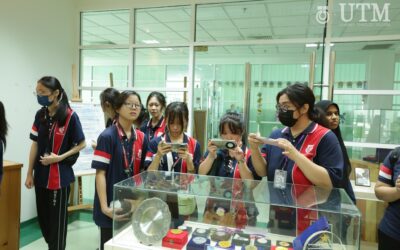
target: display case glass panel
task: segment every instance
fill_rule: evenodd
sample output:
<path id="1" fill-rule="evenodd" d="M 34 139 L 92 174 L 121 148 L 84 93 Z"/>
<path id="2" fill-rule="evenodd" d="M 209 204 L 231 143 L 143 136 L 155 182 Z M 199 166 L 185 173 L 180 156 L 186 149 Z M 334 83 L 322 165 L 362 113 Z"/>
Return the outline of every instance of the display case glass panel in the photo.
<path id="1" fill-rule="evenodd" d="M 304 244 L 308 244 L 304 249 L 310 249 L 317 246 L 326 249 L 359 249 L 360 213 L 343 189 L 322 189 L 317 187 L 287 184 L 283 189 L 274 188 L 273 182 L 246 180 L 209 176 L 158 171 L 142 173 L 114 185 L 114 213 L 113 238 L 105 245 L 111 249 L 159 249 L 163 248 L 196 249 L 244 249 L 248 246 L 254 246 L 258 249 L 273 249 L 278 246 L 302 250 Z"/>

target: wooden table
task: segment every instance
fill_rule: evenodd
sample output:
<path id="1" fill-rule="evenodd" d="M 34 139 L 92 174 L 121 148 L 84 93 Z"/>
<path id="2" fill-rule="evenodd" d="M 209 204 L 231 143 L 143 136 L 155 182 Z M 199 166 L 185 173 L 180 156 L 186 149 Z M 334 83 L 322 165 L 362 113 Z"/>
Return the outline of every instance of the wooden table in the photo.
<path id="1" fill-rule="evenodd" d="M 21 189 L 21 168 L 24 166 L 20 163 L 18 163 L 7 161 L 3 161 L 3 179 L 1 184 L 0 199 L 0 250 L 15 250 L 19 249 L 20 223 L 20 211 Z"/>
<path id="2" fill-rule="evenodd" d="M 75 171 L 75 174 L 76 182 L 71 184 L 70 201 L 68 208 L 68 212 L 69 212 L 82 209 L 91 209 L 93 208 L 93 204 L 85 204 L 83 203 L 82 190 L 82 177 L 85 176 L 92 176 L 96 174 L 96 170 L 94 169 L 86 169 L 88 170 L 83 170 Z M 77 190 L 78 194 L 77 203 L 76 205 L 74 201 L 75 189 L 75 183 L 78 185 Z"/>
<path id="3" fill-rule="evenodd" d="M 354 180 L 351 181 L 356 198 L 357 206 L 362 216 L 361 219 L 361 240 L 372 242 L 377 242 L 378 232 L 378 227 L 387 206 L 387 203 L 380 200 L 376 197 L 374 192 L 375 182 L 371 182 L 371 187 L 357 186 L 355 185 Z"/>
<path id="4" fill-rule="evenodd" d="M 369 169 L 370 175 L 370 181 L 372 182 L 376 182 L 378 177 L 380 164 L 361 160 L 353 159 L 350 160 L 352 167 L 352 171 L 350 175 L 350 179 L 353 180 L 355 180 L 355 176 L 354 178 L 355 172 L 355 168 L 364 168 Z"/>

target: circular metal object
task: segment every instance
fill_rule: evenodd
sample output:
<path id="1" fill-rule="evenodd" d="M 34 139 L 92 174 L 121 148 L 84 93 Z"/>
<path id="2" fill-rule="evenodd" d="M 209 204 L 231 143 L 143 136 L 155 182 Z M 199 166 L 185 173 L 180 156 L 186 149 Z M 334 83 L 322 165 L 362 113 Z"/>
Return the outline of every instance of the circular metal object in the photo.
<path id="1" fill-rule="evenodd" d="M 200 236 L 198 237 L 194 237 L 192 240 L 195 244 L 202 245 L 206 243 L 207 241 L 208 240 L 204 237 L 200 237 Z"/>
<path id="2" fill-rule="evenodd" d="M 288 242 L 280 241 L 278 244 L 281 246 L 285 247 L 289 247 L 290 245 Z"/>
<path id="3" fill-rule="evenodd" d="M 267 242 L 267 239 L 263 238 L 258 238 L 256 239 L 257 243 L 262 244 L 267 244 L 268 240 Z"/>
<path id="4" fill-rule="evenodd" d="M 226 232 L 221 230 L 218 230 L 211 235 L 211 240 L 216 241 L 227 241 L 229 240 L 231 236 L 230 234 Z"/>
<path id="5" fill-rule="evenodd" d="M 247 245 L 245 248 L 245 250 L 257 250 L 257 247 L 253 245 Z"/>
<path id="6" fill-rule="evenodd" d="M 169 231 L 173 234 L 179 234 L 183 233 L 183 230 L 179 229 L 172 229 Z"/>
<path id="7" fill-rule="evenodd" d="M 161 240 L 167 233 L 169 229 L 171 220 L 171 214 L 169 210 L 168 206 L 165 202 L 158 198 L 151 198 L 142 202 L 138 207 L 134 213 L 132 217 L 132 225 L 134 234 L 137 239 L 143 244 L 150 245 Z"/>
<path id="8" fill-rule="evenodd" d="M 231 247 L 231 243 L 228 241 L 220 241 L 219 243 L 218 241 L 218 246 L 224 248 L 230 248 Z"/>

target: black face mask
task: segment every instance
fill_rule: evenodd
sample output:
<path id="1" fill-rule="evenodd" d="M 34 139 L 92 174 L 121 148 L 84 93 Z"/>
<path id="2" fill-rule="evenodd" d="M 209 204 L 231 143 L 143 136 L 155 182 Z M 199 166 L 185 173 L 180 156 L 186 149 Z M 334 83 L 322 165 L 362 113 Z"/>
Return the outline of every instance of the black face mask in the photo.
<path id="1" fill-rule="evenodd" d="M 284 125 L 289 127 L 293 127 L 296 123 L 298 119 L 294 119 L 293 116 L 294 110 L 288 110 L 285 112 L 284 113 L 281 109 L 278 113 L 278 118 L 280 122 Z"/>

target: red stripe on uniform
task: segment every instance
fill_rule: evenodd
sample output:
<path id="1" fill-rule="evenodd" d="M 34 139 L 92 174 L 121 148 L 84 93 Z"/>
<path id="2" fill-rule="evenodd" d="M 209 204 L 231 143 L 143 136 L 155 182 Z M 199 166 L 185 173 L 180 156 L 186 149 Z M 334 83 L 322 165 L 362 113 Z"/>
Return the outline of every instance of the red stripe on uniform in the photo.
<path id="1" fill-rule="evenodd" d="M 111 159 L 111 155 L 103 151 L 95 150 L 94 153 L 94 155 L 96 155 L 109 159 Z"/>
<path id="2" fill-rule="evenodd" d="M 32 131 L 33 130 L 37 132 L 38 130 L 34 124 L 32 127 Z"/>
<path id="3" fill-rule="evenodd" d="M 392 170 L 384 165 L 383 164 L 380 166 L 380 170 L 389 175 L 392 175 Z"/>
<path id="4" fill-rule="evenodd" d="M 60 188 L 60 176 L 59 167 L 58 163 L 56 163 L 50 165 L 49 177 L 48 184 L 48 188 L 52 190 L 55 190 Z"/>

